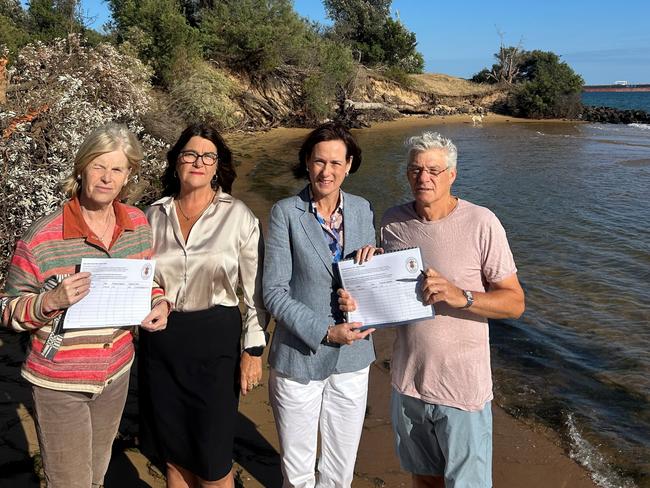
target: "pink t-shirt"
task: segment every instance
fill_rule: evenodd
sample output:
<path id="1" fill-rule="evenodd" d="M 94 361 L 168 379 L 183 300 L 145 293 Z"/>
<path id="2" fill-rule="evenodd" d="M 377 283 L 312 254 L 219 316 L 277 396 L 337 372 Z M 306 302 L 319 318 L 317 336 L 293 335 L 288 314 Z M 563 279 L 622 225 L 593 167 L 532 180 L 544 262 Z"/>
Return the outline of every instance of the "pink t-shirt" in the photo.
<path id="1" fill-rule="evenodd" d="M 492 385 L 490 360 L 488 320 L 467 310 L 454 309 L 444 304 L 435 304 L 435 319 L 398 327 L 391 364 L 393 386 L 402 393 L 422 400 L 428 403 L 450 406 L 469 411 L 479 411 L 492 397 Z M 386 250 L 397 250 L 409 247 L 420 247 L 425 268 L 432 268 L 461 289 L 476 291 L 486 291 L 488 283 L 499 282 L 517 272 L 504 229 L 495 215 L 488 209 L 460 199 L 456 207 L 446 218 L 435 221 L 424 221 L 416 214 L 413 202 L 391 208 L 384 215 L 381 226 L 381 243 Z"/>

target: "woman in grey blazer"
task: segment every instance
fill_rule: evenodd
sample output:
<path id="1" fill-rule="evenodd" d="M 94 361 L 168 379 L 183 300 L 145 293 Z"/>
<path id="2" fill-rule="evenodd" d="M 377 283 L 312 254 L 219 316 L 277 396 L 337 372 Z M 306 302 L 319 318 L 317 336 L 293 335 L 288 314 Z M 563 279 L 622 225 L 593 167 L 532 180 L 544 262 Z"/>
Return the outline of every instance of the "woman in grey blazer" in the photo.
<path id="1" fill-rule="evenodd" d="M 280 441 L 284 487 L 350 487 L 365 412 L 369 366 L 375 357 L 370 333 L 375 329 L 359 331 L 360 323 L 347 323 L 339 309 L 337 291 L 340 287 L 336 264 L 341 259 L 351 257 L 364 261 L 374 254 L 375 234 L 371 205 L 365 199 L 343 192 L 340 188 L 345 178 L 360 167 L 361 150 L 348 130 L 339 124 L 327 123 L 318 127 L 307 136 L 300 150 L 296 176 L 308 176 L 309 184 L 298 195 L 278 201 L 272 208 L 265 257 L 263 288 L 265 304 L 277 321 L 269 355 L 271 369 L 269 391 Z M 319 432 L 321 437 L 321 451 L 318 463 L 318 481 L 314 470 Z"/>

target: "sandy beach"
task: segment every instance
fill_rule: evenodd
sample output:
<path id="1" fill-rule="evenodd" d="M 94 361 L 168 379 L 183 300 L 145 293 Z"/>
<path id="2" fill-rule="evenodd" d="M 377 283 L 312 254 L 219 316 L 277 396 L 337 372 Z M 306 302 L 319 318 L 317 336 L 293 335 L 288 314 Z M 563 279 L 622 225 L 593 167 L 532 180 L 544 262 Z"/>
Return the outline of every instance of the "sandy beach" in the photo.
<path id="1" fill-rule="evenodd" d="M 523 487 L 532 488 L 555 487 L 592 488 L 596 486 L 584 469 L 571 460 L 552 431 L 531 427 L 512 417 L 493 402 L 494 426 L 494 453 L 493 470 L 494 486 L 498 488 Z M 2 386 L 0 400 L 0 488 L 39 487 L 39 482 L 33 471 L 38 462 L 36 438 L 31 413 L 30 387 L 18 375 L 23 356 L 18 335 L 0 331 L 0 382 Z M 390 330 L 375 334 L 377 360 L 371 368 L 368 408 L 355 471 L 354 487 L 393 487 L 410 486 L 410 477 L 401 471 L 393 447 L 388 405 L 390 386 L 390 374 L 386 366 L 390 355 L 392 336 Z M 240 400 L 240 422 L 234 455 L 237 477 L 245 487 L 281 487 L 277 438 L 266 387 L 269 370 L 266 366 L 262 385 Z M 295 161 L 295 150 L 286 143 L 306 133 L 306 129 L 274 129 L 264 133 L 227 135 L 227 139 L 234 150 L 239 172 L 232 193 L 249 205 L 266 228 L 271 203 L 250 187 L 250 177 L 259 158 L 271 156 Z M 137 384 L 132 374 L 131 392 L 107 477 L 105 487 L 164 487 L 164 481 L 137 450 Z M 380 124 L 364 130 L 384 130 L 397 124 L 407 124 L 417 127 L 439 124 L 472 123 L 468 115 L 431 118 L 407 118 Z M 508 117 L 489 115 L 482 124 L 528 122 Z"/>

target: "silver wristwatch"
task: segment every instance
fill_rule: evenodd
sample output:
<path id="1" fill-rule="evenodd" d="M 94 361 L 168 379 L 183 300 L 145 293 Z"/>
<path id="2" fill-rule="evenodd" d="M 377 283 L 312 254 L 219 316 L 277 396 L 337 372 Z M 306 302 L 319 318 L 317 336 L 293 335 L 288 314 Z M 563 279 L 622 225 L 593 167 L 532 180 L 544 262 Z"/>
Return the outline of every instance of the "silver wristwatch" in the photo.
<path id="1" fill-rule="evenodd" d="M 466 304 L 460 309 L 466 309 L 470 308 L 473 304 L 474 303 L 474 299 L 472 291 L 466 290 L 462 290 L 462 292 L 465 297 L 467 301 Z"/>

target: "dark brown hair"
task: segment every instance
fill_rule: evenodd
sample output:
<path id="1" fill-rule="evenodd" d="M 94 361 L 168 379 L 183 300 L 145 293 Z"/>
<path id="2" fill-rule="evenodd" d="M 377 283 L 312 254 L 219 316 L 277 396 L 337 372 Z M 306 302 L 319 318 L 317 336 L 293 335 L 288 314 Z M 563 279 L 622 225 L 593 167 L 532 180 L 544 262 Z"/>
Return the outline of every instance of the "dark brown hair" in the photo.
<path id="1" fill-rule="evenodd" d="M 216 146 L 218 157 L 216 177 L 216 185 L 223 191 L 227 193 L 231 193 L 233 183 L 236 177 L 236 173 L 232 161 L 232 154 L 225 142 L 216 129 L 206 124 L 194 124 L 187 127 L 182 133 L 177 141 L 167 154 L 167 166 L 162 177 L 163 195 L 166 196 L 177 195 L 180 190 L 180 181 L 176 173 L 176 166 L 180 152 L 192 137 L 196 136 L 201 137 L 210 141 Z"/>
<path id="2" fill-rule="evenodd" d="M 352 163 L 349 173 L 355 173 L 361 164 L 362 158 L 362 152 L 356 141 L 348 129 L 340 123 L 334 122 L 327 122 L 319 126 L 307 135 L 299 151 L 299 163 L 293 168 L 293 172 L 296 178 L 308 178 L 307 165 L 307 161 L 311 156 L 313 149 L 318 143 L 326 141 L 340 140 L 346 145 L 346 161 L 352 156 Z"/>

